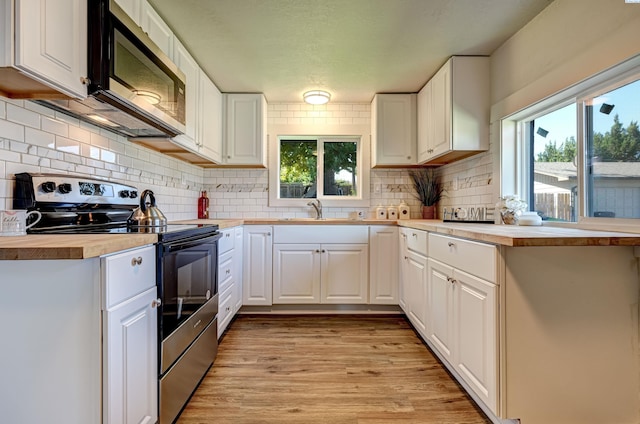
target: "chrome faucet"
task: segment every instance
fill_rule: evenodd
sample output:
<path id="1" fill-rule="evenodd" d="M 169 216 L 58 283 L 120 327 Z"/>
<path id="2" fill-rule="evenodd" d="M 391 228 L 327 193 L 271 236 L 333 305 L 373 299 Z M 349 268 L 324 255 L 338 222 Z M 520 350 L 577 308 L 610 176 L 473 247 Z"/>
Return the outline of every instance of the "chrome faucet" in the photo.
<path id="1" fill-rule="evenodd" d="M 307 203 L 307 206 L 313 206 L 316 212 L 316 219 L 318 220 L 322 219 L 322 205 L 319 199 L 315 199 Z M 316 203 L 313 202 L 315 201 Z"/>

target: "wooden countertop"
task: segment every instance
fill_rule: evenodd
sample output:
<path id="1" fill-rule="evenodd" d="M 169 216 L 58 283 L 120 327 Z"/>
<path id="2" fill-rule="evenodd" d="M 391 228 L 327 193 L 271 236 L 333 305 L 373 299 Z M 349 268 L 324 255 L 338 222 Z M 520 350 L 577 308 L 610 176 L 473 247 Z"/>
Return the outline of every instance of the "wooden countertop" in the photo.
<path id="1" fill-rule="evenodd" d="M 39 234 L 22 236 L 0 237 L 0 260 L 82 259 L 91 258 L 124 250 L 139 247 L 157 242 L 157 234 L 61 234 L 51 235 Z"/>
<path id="2" fill-rule="evenodd" d="M 640 246 L 640 234 L 618 232 L 586 230 L 574 228 L 543 226 L 528 226 L 481 224 L 447 223 L 437 220 L 409 220 L 405 221 L 398 221 L 399 226 L 418 229 L 511 247 L 544 246 Z"/>
<path id="3" fill-rule="evenodd" d="M 292 219 L 288 220 L 264 218 L 253 218 L 249 219 L 217 219 L 176 221 L 180 223 L 207 224 L 216 224 L 223 229 L 245 224 L 262 225 L 396 225 L 511 247 L 540 246 L 640 246 L 640 234 L 544 226 L 539 227 L 481 224 L 445 223 L 439 220 L 380 220 L 370 219 L 360 220 L 338 219 L 317 220 L 313 219 Z M 0 237 L 0 260 L 69 259 L 86 259 L 151 244 L 157 242 L 157 234 L 76 234 L 74 235 L 32 235 L 13 237 Z"/>

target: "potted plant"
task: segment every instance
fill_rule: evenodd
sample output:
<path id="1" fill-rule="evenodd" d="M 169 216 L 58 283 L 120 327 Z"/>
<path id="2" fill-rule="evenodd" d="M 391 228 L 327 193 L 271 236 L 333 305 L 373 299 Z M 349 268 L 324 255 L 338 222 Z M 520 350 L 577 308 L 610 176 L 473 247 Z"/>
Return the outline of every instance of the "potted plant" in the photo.
<path id="1" fill-rule="evenodd" d="M 443 187 L 439 180 L 436 176 L 434 168 L 418 168 L 420 169 L 410 170 L 409 173 L 412 179 L 414 187 L 416 191 L 416 198 L 422 203 L 422 215 L 423 219 L 436 219 L 436 205 L 441 198 L 444 191 Z"/>

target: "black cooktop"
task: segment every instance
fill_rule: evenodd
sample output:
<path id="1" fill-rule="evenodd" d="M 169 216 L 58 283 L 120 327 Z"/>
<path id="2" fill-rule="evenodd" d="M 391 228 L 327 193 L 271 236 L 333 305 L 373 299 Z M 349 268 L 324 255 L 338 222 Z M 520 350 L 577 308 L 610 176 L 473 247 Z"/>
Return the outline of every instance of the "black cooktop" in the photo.
<path id="1" fill-rule="evenodd" d="M 112 223 L 110 224 L 78 226 L 31 228 L 27 231 L 31 234 L 116 234 L 139 233 L 151 233 L 158 234 L 158 238 L 160 242 L 164 242 L 200 236 L 214 235 L 217 231 L 219 226 L 211 224 L 169 224 L 162 226 L 151 227 L 145 226 L 131 226 L 124 223 Z"/>

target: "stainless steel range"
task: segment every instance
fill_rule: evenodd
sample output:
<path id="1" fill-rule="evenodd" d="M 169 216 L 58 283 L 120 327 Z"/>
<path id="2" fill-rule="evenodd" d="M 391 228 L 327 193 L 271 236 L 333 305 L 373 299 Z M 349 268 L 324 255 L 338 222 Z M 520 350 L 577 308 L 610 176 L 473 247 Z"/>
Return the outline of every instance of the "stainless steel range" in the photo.
<path id="1" fill-rule="evenodd" d="M 38 210 L 43 218 L 27 231 L 32 234 L 132 233 L 138 232 L 157 233 L 158 241 L 156 246 L 158 294 L 161 300 L 158 323 L 159 341 L 159 419 L 162 424 L 174 421 L 213 362 L 217 352 L 218 281 L 217 265 L 219 232 L 217 225 L 170 224 L 157 226 L 130 225 L 126 222 L 141 201 L 137 188 L 124 184 L 68 175 L 17 173 L 14 195 L 14 209 Z"/>

